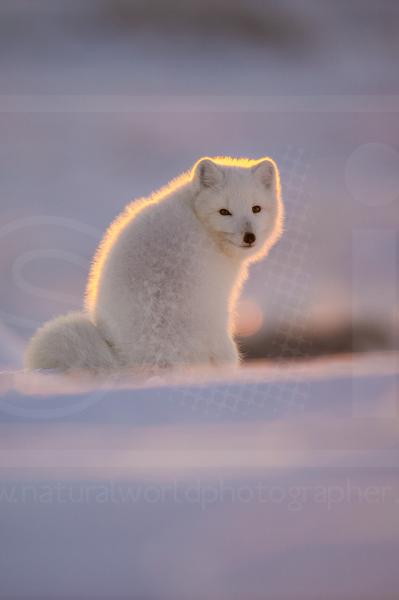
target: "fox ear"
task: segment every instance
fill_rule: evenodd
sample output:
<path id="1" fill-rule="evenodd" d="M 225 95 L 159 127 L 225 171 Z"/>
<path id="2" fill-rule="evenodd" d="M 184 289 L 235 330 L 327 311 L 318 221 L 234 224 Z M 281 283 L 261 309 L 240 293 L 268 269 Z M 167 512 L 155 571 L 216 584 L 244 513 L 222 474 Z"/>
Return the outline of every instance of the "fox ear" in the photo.
<path id="1" fill-rule="evenodd" d="M 208 158 L 204 158 L 197 162 L 195 166 L 194 177 L 198 182 L 200 186 L 204 188 L 211 188 L 216 187 L 222 184 L 224 179 L 224 174 L 221 168 L 214 162 Z"/>
<path id="2" fill-rule="evenodd" d="M 264 186 L 268 189 L 272 188 L 276 178 L 276 169 L 274 164 L 272 160 L 267 157 L 259 162 L 252 168 L 252 172 Z"/>

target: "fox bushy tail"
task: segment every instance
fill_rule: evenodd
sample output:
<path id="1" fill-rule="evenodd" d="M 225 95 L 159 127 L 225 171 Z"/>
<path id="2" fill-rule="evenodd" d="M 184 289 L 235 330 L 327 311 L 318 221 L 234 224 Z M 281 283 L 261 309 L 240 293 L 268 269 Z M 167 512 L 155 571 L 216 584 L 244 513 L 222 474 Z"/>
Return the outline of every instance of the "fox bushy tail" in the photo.
<path id="1" fill-rule="evenodd" d="M 84 313 L 77 312 L 65 315 L 48 322 L 41 327 L 32 338 L 28 346 L 25 357 L 25 366 L 29 369 L 54 369 L 62 371 L 85 369 L 95 371 L 111 369 L 117 367 L 117 358 L 111 346 L 105 339 L 97 327 Z"/>

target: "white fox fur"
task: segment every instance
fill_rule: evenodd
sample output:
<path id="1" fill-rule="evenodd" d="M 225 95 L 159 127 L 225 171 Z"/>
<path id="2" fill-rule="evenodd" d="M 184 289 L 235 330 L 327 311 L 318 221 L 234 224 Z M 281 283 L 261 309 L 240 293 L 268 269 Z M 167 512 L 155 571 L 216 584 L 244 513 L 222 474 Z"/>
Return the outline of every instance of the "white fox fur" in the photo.
<path id="1" fill-rule="evenodd" d="M 66 315 L 45 324 L 32 338 L 26 354 L 26 366 L 31 369 L 57 369 L 61 370 L 86 369 L 97 371 L 136 366 L 160 367 L 176 365 L 239 363 L 239 354 L 233 338 L 234 324 L 234 307 L 242 284 L 246 277 L 248 264 L 265 256 L 282 233 L 283 213 L 278 168 L 269 157 L 254 161 L 245 159 L 205 158 L 198 161 L 192 169 L 149 198 L 131 203 L 109 228 L 97 252 L 89 278 L 84 312 Z"/>

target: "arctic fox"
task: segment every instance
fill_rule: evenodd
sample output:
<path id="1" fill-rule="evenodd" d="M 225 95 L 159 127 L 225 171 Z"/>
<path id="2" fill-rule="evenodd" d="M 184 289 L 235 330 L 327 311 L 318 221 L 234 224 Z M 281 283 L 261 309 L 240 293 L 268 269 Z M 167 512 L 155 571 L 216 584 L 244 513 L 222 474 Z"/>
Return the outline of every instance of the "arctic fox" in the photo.
<path id="1" fill-rule="evenodd" d="M 155 368 L 178 365 L 239 363 L 239 352 L 233 338 L 235 304 L 250 263 L 262 259 L 281 235 L 284 209 L 281 197 L 279 172 L 275 163 L 270 157 L 257 160 L 206 157 L 201 159 L 188 171 L 151 196 L 131 203 L 109 228 L 95 256 L 88 282 L 84 312 L 65 315 L 47 323 L 33 337 L 26 352 L 26 367 L 32 369 L 57 369 L 63 371 L 84 369 L 98 371 L 138 366 Z"/>

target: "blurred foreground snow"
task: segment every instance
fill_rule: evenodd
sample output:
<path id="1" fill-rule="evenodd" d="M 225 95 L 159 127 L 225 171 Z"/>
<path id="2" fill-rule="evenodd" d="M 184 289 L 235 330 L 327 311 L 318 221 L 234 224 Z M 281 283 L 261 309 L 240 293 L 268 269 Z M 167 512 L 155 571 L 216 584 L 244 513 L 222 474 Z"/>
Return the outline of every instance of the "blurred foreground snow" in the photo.
<path id="1" fill-rule="evenodd" d="M 310 598 L 393 599 L 399 587 L 397 564 L 399 549 L 399 438 L 397 402 L 399 359 L 395 353 L 282 365 L 254 364 L 240 370 L 180 373 L 146 381 L 128 376 L 98 380 L 16 372 L 0 374 L 1 442 L 0 462 L 1 552 L 0 580 L 3 597 L 78 598 L 226 599 Z"/>

